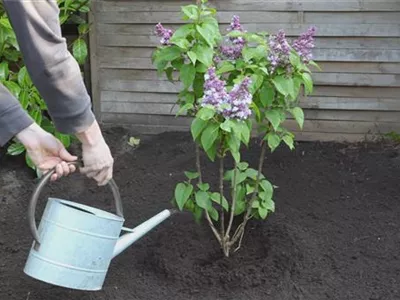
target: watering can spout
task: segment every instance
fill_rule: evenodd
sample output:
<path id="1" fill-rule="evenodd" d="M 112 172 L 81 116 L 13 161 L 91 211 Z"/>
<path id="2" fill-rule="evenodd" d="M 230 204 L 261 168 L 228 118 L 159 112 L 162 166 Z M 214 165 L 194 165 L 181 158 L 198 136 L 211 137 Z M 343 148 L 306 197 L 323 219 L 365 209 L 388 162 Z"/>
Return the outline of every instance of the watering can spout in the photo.
<path id="1" fill-rule="evenodd" d="M 127 228 L 123 227 L 122 230 L 129 232 L 120 237 L 117 242 L 115 246 L 113 254 L 113 258 L 120 254 L 122 252 L 147 233 L 165 220 L 172 215 L 175 211 L 166 209 L 136 227 L 132 229 Z"/>

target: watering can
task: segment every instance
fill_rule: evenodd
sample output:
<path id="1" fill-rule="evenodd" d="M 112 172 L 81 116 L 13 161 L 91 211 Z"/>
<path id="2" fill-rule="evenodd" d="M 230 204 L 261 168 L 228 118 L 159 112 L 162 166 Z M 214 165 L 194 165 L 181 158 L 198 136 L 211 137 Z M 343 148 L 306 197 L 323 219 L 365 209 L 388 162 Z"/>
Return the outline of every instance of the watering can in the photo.
<path id="1" fill-rule="evenodd" d="M 74 202 L 55 198 L 49 198 L 44 211 L 38 228 L 36 227 L 35 216 L 36 205 L 41 191 L 55 170 L 52 170 L 41 178 L 31 198 L 28 209 L 28 218 L 31 232 L 34 239 L 24 269 L 24 273 L 33 278 L 51 284 L 72 289 L 91 291 L 101 290 L 112 259 L 152 229 L 165 220 L 172 214 L 173 210 L 165 210 L 156 215 L 133 229 L 123 227 L 124 219 L 120 193 L 115 181 L 111 180 L 108 184 L 112 191 L 116 208 L 116 214 Z M 128 232 L 120 236 L 122 230 Z"/>

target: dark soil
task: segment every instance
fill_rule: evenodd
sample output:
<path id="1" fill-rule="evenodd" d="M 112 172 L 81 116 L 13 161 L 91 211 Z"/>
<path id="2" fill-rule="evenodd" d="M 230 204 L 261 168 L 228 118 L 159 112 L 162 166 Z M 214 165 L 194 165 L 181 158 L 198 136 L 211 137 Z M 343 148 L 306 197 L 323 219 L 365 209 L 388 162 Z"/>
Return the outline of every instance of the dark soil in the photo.
<path id="1" fill-rule="evenodd" d="M 348 145 L 328 143 L 300 143 L 293 153 L 282 146 L 276 153 L 267 155 L 264 172 L 273 184 L 279 186 L 275 193 L 276 211 L 264 222 L 253 221 L 249 224 L 242 248 L 229 259 L 223 259 L 217 244 L 205 223 L 197 225 L 189 214 L 176 214 L 136 243 L 112 262 L 103 290 L 99 292 L 80 292 L 52 286 L 27 277 L 22 271 L 32 240 L 26 218 L 27 203 L 35 183 L 34 174 L 24 166 L 23 159 L 3 156 L 0 160 L 0 300 L 84 300 L 93 299 L 122 300 L 139 299 L 186 300 L 190 299 L 269 300 L 323 300 L 328 299 L 347 300 L 400 300 L 400 158 L 398 150 L 388 144 L 374 144 Z M 174 133 L 142 138 L 141 145 L 135 150 L 126 144 L 130 134 L 127 129 L 116 128 L 105 131 L 115 157 L 115 179 L 121 189 L 128 226 L 134 226 L 169 206 L 175 183 L 183 178 L 183 170 L 192 170 L 194 166 L 194 150 L 189 135 Z M 46 197 L 50 195 L 81 202 L 113 211 L 111 192 L 105 187 L 97 188 L 94 182 L 84 179 L 78 174 L 47 186 L 37 214 L 40 218 Z M 254 140 L 250 152 L 243 157 L 256 168 L 259 150 Z M 216 181 L 217 170 L 211 164 L 207 164 L 207 181 Z"/>

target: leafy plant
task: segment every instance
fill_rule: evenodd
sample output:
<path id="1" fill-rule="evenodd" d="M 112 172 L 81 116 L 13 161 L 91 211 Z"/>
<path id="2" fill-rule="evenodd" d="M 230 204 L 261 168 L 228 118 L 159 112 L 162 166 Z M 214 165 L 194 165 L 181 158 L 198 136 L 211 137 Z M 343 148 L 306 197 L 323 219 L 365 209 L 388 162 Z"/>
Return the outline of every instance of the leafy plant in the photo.
<path id="1" fill-rule="evenodd" d="M 196 148 L 196 172 L 185 172 L 187 180 L 176 185 L 173 200 L 180 210 L 190 210 L 198 221 L 204 215 L 225 256 L 229 256 L 232 250 L 240 248 L 247 222 L 252 218 L 264 219 L 275 210 L 274 195 L 274 186 L 262 173 L 266 150 L 275 151 L 282 142 L 294 150 L 294 135 L 286 126 L 288 118 L 294 120 L 299 128 L 303 128 L 304 114 L 299 104 L 299 93 L 307 95 L 313 92 L 313 82 L 309 65 L 318 66 L 311 58 L 311 51 L 314 46 L 313 36 L 316 31 L 313 27 L 290 44 L 286 38 L 283 29 L 273 36 L 267 33 L 250 33 L 244 30 L 238 16 L 233 16 L 231 24 L 226 35 L 222 37 L 216 15 L 216 10 L 207 6 L 207 0 L 198 1 L 196 5 L 182 6 L 183 20 L 188 22 L 173 32 L 157 23 L 155 32 L 161 39 L 161 45 L 154 52 L 152 60 L 160 74 L 165 73 L 170 81 L 180 81 L 182 87 L 177 102 L 180 108 L 177 115 L 185 114 L 192 117 L 191 132 Z M 200 155 L 200 151 L 204 151 L 210 161 L 219 161 L 219 191 L 214 191 L 203 180 Z M 241 150 L 248 149 L 251 135 L 255 130 L 262 139 L 258 170 L 249 167 L 248 163 L 241 160 Z M 234 163 L 233 169 L 225 170 L 225 159 L 231 157 Z M 238 227 L 233 226 L 235 217 L 241 217 L 242 221 Z"/>
<path id="2" fill-rule="evenodd" d="M 63 143 L 65 147 L 69 147 L 71 142 L 71 136 L 62 134 L 57 131 L 47 112 L 47 107 L 30 78 L 26 68 L 23 63 L 16 37 L 4 8 L 1 5 L 0 10 L 0 81 L 20 102 L 22 106 L 37 123 L 45 130 L 53 134 Z M 68 24 L 77 24 L 79 36 L 69 46 L 75 58 L 81 65 L 85 63 L 88 54 L 87 47 L 84 37 L 89 32 L 89 24 L 79 14 L 89 12 L 89 0 L 58 0 L 58 4 L 60 9 L 60 21 L 61 25 Z M 24 153 L 28 166 L 35 169 L 35 167 L 26 153 L 23 145 L 14 139 L 8 147 L 7 152 L 10 155 L 20 155 Z"/>

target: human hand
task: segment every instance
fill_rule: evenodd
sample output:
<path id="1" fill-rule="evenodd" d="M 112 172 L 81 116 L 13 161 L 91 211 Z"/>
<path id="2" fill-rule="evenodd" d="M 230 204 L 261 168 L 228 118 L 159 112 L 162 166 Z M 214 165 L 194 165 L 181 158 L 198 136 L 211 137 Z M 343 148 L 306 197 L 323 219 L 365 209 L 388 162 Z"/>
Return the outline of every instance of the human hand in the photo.
<path id="1" fill-rule="evenodd" d="M 68 152 L 60 141 L 51 134 L 42 129 L 38 124 L 34 123 L 16 135 L 17 139 L 24 145 L 27 152 L 34 165 L 38 168 L 41 173 L 46 173 L 54 168 L 55 168 L 55 173 L 51 176 L 51 180 L 54 181 L 71 173 L 75 172 L 76 168 L 74 165 L 67 163 L 76 161 L 77 157 L 72 155 Z"/>
<path id="2" fill-rule="evenodd" d="M 88 129 L 83 132 L 76 134 L 77 138 L 82 142 L 82 156 L 84 164 L 84 168 L 80 168 L 80 172 L 88 177 L 96 180 L 99 186 L 105 185 L 112 179 L 113 173 L 113 167 L 114 161 L 109 148 L 103 137 L 97 121 L 95 121 Z"/>

